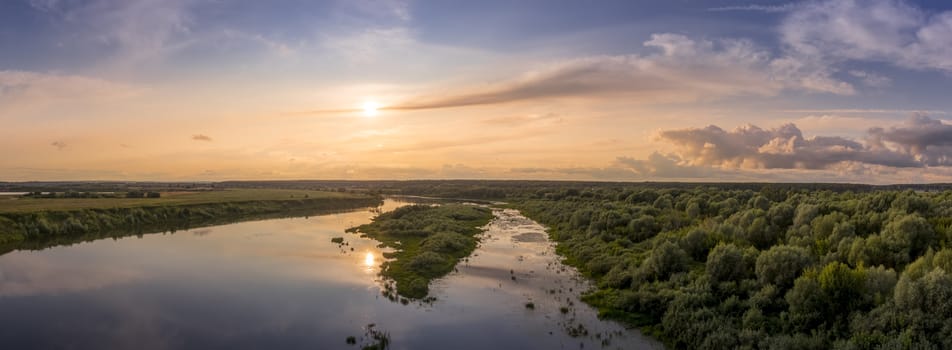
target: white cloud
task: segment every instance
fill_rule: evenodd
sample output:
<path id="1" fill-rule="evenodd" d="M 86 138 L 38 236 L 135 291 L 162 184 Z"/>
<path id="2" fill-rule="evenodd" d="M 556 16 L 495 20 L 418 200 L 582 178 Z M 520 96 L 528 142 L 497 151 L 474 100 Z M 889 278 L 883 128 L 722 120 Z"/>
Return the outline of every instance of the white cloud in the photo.
<path id="1" fill-rule="evenodd" d="M 827 61 L 856 60 L 886 62 L 901 67 L 919 70 L 936 70 L 952 73 L 952 11 L 929 13 L 899 0 L 841 0 L 837 1 L 809 2 L 797 7 L 784 20 L 780 27 L 782 40 L 794 53 Z"/>

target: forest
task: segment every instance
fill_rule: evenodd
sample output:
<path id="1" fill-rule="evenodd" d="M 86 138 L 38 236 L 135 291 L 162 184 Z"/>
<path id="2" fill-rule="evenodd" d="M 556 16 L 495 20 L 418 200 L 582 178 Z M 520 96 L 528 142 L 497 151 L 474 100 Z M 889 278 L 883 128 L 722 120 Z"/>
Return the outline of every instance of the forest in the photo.
<path id="1" fill-rule="evenodd" d="M 637 325 L 676 349 L 923 349 L 952 348 L 952 250 L 949 246 L 952 220 L 952 192 L 935 192 L 886 190 L 852 191 L 765 188 L 759 191 L 701 186 L 690 189 L 618 185 L 593 188 L 562 186 L 508 192 L 508 204 L 548 227 L 551 238 L 558 242 L 558 252 L 598 284 L 583 299 L 599 309 L 601 315 Z"/>

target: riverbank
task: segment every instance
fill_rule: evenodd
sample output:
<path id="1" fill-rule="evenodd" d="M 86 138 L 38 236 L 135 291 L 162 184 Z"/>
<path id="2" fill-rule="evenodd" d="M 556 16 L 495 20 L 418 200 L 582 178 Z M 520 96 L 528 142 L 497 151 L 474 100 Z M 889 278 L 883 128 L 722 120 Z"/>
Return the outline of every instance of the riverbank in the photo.
<path id="1" fill-rule="evenodd" d="M 176 193 L 163 194 L 162 198 L 129 199 L 125 198 L 71 199 L 6 198 L 0 202 L 0 245 L 7 247 L 31 242 L 45 244 L 50 241 L 103 238 L 151 232 L 171 231 L 241 221 L 248 218 L 261 219 L 270 216 L 302 216 L 311 213 L 353 209 L 379 205 L 383 201 L 378 197 L 358 194 L 331 192 L 284 190 L 224 190 L 220 191 Z"/>

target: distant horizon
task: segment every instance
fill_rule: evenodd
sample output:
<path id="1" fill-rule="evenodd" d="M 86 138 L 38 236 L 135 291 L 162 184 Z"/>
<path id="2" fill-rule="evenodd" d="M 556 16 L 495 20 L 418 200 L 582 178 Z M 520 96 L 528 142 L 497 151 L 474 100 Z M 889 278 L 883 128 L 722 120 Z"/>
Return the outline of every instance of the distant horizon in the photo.
<path id="1" fill-rule="evenodd" d="M 197 0 L 13 0 L 0 3 L 0 172 L 0 178 L 17 181 L 64 179 L 140 179 L 203 181 L 312 178 L 345 179 L 527 179 L 595 181 L 665 181 L 871 183 L 952 183 L 952 3 L 934 0 L 717 0 L 698 2 L 534 0 L 530 1 L 396 0 L 313 1 Z"/>
<path id="2" fill-rule="evenodd" d="M 477 182 L 540 182 L 563 183 L 589 183 L 612 184 L 703 184 L 752 184 L 775 185 L 850 185 L 879 187 L 902 186 L 952 186 L 952 182 L 910 183 L 881 183 L 841 182 L 796 182 L 790 181 L 786 182 L 740 181 L 674 181 L 668 180 L 664 181 L 642 180 L 584 180 L 536 179 L 477 179 L 455 178 L 440 179 L 432 178 L 421 178 L 419 179 L 271 179 L 243 180 L 177 180 L 173 181 L 157 180 L 40 180 L 12 181 L 0 180 L 0 184 L 24 184 L 35 183 L 42 184 L 65 183 L 70 184 L 97 183 L 101 184 L 120 183 L 184 184 L 189 183 L 203 184 L 244 183 L 261 182 L 265 183 L 316 182 L 364 183 L 381 182 L 462 182 L 466 181 Z"/>

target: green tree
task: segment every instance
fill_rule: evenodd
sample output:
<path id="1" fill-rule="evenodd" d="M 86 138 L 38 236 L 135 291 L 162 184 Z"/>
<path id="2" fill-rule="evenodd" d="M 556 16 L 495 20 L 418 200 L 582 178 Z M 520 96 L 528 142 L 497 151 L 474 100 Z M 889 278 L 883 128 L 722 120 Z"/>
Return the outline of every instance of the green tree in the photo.
<path id="1" fill-rule="evenodd" d="M 753 264 L 750 260 L 749 254 L 745 254 L 745 251 L 733 244 L 728 243 L 726 244 L 719 244 L 712 249 L 709 254 L 706 262 L 705 269 L 707 275 L 713 283 L 718 283 L 728 281 L 737 281 L 751 277 L 753 274 Z"/>
<path id="2" fill-rule="evenodd" d="M 777 245 L 760 254 L 757 260 L 755 269 L 758 280 L 761 284 L 772 284 L 784 289 L 790 288 L 793 284 L 796 278 L 808 267 L 815 263 L 815 259 L 809 251 L 802 247 L 783 245 Z"/>

